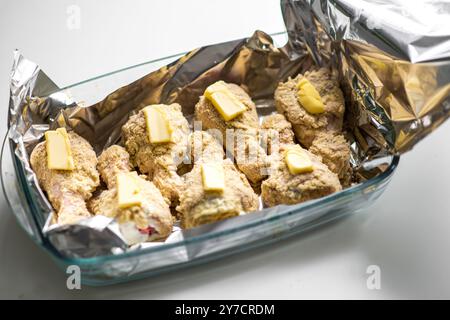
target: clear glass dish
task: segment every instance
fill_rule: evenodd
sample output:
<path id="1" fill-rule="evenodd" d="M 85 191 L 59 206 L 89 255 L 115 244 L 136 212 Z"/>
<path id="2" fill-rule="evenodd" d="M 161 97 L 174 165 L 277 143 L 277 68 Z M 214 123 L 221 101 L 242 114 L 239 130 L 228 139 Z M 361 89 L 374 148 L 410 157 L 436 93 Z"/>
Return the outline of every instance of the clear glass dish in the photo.
<path id="1" fill-rule="evenodd" d="M 84 258 L 68 258 L 61 255 L 42 234 L 37 219 L 43 215 L 37 211 L 38 205 L 34 193 L 30 192 L 28 181 L 19 168 L 8 138 L 6 137 L 3 144 L 1 155 L 1 176 L 3 192 L 8 203 L 18 222 L 34 241 L 50 255 L 64 271 L 69 265 L 78 265 L 81 270 L 81 281 L 87 285 L 107 285 L 141 278 L 212 260 L 279 240 L 355 212 L 373 203 L 386 188 L 399 162 L 399 156 L 385 157 L 386 171 L 367 181 L 326 197 L 293 206 L 281 206 L 274 214 L 266 215 L 254 213 L 252 219 L 243 220 L 238 226 L 228 227 L 226 223 L 217 228 L 212 225 L 204 232 L 191 232 L 186 234 L 176 242 L 113 255 Z M 181 54 L 143 63 L 80 82 L 62 89 L 69 90 L 74 97 L 83 96 L 87 105 L 97 101 L 113 90 L 126 84 L 179 58 Z M 285 33 L 272 35 L 277 45 L 284 44 Z"/>

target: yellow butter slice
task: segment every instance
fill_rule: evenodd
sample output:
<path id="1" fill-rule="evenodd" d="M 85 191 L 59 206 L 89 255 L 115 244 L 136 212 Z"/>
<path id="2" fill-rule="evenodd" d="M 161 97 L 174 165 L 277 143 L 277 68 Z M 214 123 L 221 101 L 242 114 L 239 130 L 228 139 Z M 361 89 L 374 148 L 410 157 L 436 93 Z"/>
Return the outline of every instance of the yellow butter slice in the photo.
<path id="1" fill-rule="evenodd" d="M 219 81 L 211 85 L 206 89 L 204 94 L 206 99 L 210 100 L 216 109 L 218 111 L 225 121 L 229 121 L 235 118 L 244 112 L 245 112 L 246 108 L 244 104 L 236 98 L 236 96 L 228 89 L 223 81 Z"/>
<path id="2" fill-rule="evenodd" d="M 58 128 L 58 129 L 45 132 L 46 147 L 47 157 L 47 165 L 49 169 L 62 170 L 72 170 L 75 168 L 74 161 L 72 156 L 70 143 L 69 138 L 67 132 L 65 128 Z"/>
<path id="3" fill-rule="evenodd" d="M 139 179 L 136 172 L 129 172 L 125 173 L 119 173 L 116 178 L 117 180 L 117 188 L 118 208 L 127 208 L 133 206 L 141 206 L 142 202 L 141 190 L 137 179 Z"/>
<path id="4" fill-rule="evenodd" d="M 302 149 L 297 146 L 288 149 L 285 153 L 285 161 L 290 173 L 295 175 L 296 174 L 312 172 L 314 168 L 311 160 L 307 153 Z"/>
<path id="5" fill-rule="evenodd" d="M 146 121 L 146 126 L 149 139 L 150 143 L 161 143 L 170 142 L 172 138 L 172 130 L 171 126 L 169 122 L 165 111 L 161 105 L 150 105 L 143 109 Z"/>
<path id="6" fill-rule="evenodd" d="M 223 191 L 225 187 L 225 180 L 223 166 L 217 163 L 208 163 L 206 164 L 202 164 L 201 168 L 202 174 L 203 189 L 206 191 Z"/>
<path id="7" fill-rule="evenodd" d="M 319 93 L 313 85 L 304 77 L 298 82 L 297 87 L 298 90 L 297 95 L 298 99 L 302 106 L 310 113 L 315 114 L 319 114 L 325 112 L 325 107 L 322 101 L 322 99 Z"/>

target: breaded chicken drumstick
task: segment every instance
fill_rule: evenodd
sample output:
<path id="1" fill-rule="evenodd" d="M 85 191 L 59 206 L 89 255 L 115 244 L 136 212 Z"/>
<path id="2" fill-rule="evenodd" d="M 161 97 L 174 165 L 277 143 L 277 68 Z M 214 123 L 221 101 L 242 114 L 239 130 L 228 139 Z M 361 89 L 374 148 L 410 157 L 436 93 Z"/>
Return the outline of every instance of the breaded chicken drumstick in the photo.
<path id="1" fill-rule="evenodd" d="M 268 169 L 270 165 L 267 159 L 267 155 L 259 144 L 258 134 L 259 128 L 258 117 L 256 111 L 256 106 L 247 93 L 239 86 L 235 84 L 218 81 L 207 88 L 204 94 L 195 107 L 195 116 L 197 121 L 201 121 L 203 129 L 216 129 L 221 132 L 228 152 L 234 156 L 238 169 L 244 173 L 251 183 L 257 184 L 266 177 Z M 229 134 L 234 134 L 234 139 L 230 139 Z M 234 142 L 229 146 L 230 140 Z"/>
<path id="2" fill-rule="evenodd" d="M 97 162 L 97 158 L 95 153 L 88 141 L 73 132 L 67 132 L 62 128 L 53 132 L 59 132 L 63 131 L 69 142 L 73 164 L 72 169 L 49 169 L 47 155 L 49 148 L 46 141 L 39 143 L 33 150 L 30 157 L 31 166 L 35 173 L 40 185 L 46 192 L 49 200 L 56 212 L 55 222 L 59 224 L 73 224 L 91 216 L 86 206 L 86 202 L 92 195 L 92 193 L 99 184 L 99 175 L 96 168 Z M 55 153 L 61 153 L 62 149 L 58 150 L 54 149 Z"/>
<path id="3" fill-rule="evenodd" d="M 263 122 L 262 127 L 271 130 L 278 131 L 280 139 L 276 149 L 272 146 L 270 155 L 272 166 L 270 172 L 269 178 L 264 181 L 261 186 L 263 203 L 269 207 L 281 204 L 295 204 L 325 196 L 341 190 L 342 188 L 337 175 L 329 170 L 327 166 L 321 162 L 320 158 L 294 143 L 293 138 L 294 134 L 291 130 L 291 124 L 281 115 L 277 114 L 266 117 Z"/>
<path id="4" fill-rule="evenodd" d="M 179 190 L 182 185 L 182 180 L 177 171 L 181 166 L 187 149 L 187 142 L 189 131 L 189 126 L 187 120 L 183 115 L 179 104 L 172 104 L 170 105 L 151 105 L 141 110 L 136 114 L 130 117 L 122 128 L 124 143 L 126 149 L 130 155 L 131 162 L 138 167 L 141 173 L 148 174 L 150 179 L 168 200 L 173 207 L 178 203 Z M 167 126 L 167 128 L 163 128 L 170 136 L 166 140 L 154 142 L 150 141 L 149 132 L 149 126 L 157 127 L 156 131 L 161 130 L 160 126 Z M 161 118 L 150 125 L 153 116 Z"/>
<path id="5" fill-rule="evenodd" d="M 116 218 L 119 224 L 122 233 L 129 244 L 155 240 L 167 237 L 172 232 L 173 220 L 169 207 L 158 188 L 144 176 L 140 176 L 135 172 L 131 171 L 133 168 L 129 158 L 129 154 L 124 148 L 117 145 L 114 145 L 103 151 L 98 160 L 98 169 L 103 180 L 107 184 L 108 189 L 101 192 L 98 196 L 91 199 L 89 203 L 89 207 L 94 214 L 99 215 L 99 214 Z M 139 198 L 138 202 L 122 205 L 119 198 L 120 188 L 131 188 L 132 186 L 136 188 Z"/>
<path id="6" fill-rule="evenodd" d="M 225 219 L 258 209 L 258 198 L 248 182 L 244 174 L 240 173 L 229 159 L 224 159 L 224 153 L 221 144 L 212 136 L 206 132 L 202 131 L 195 131 L 190 135 L 191 147 L 191 151 L 197 152 L 193 169 L 184 176 L 185 181 L 180 196 L 180 203 L 177 209 L 181 214 L 182 225 L 186 228 L 190 228 L 204 224 Z"/>

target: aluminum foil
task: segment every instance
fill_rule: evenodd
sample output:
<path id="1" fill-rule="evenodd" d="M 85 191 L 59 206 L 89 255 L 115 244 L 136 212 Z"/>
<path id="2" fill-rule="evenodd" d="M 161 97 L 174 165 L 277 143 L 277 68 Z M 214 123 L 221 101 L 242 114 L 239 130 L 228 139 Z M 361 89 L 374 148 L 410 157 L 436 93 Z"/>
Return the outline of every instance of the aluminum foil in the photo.
<path id="1" fill-rule="evenodd" d="M 338 71 L 347 102 L 345 125 L 352 150 L 352 165 L 359 180 L 370 179 L 387 168 L 380 159 L 393 154 L 405 152 L 449 117 L 450 111 L 450 30 L 446 24 L 449 20 L 450 6 L 434 0 L 426 6 L 426 10 L 418 10 L 412 1 L 332 1 L 282 0 L 281 5 L 289 38 L 288 43 L 280 48 L 275 47 L 270 36 L 258 30 L 249 38 L 199 48 L 188 53 L 176 61 L 113 92 L 104 99 L 90 106 L 82 106 L 83 97 L 71 97 L 52 82 L 37 65 L 16 52 L 11 77 L 11 95 L 9 113 L 9 136 L 18 173 L 42 215 L 32 218 L 45 239 L 64 256 L 83 257 L 117 253 L 165 243 L 148 243 L 129 248 L 121 237 L 116 221 L 97 216 L 72 226 L 51 226 L 53 211 L 38 183 L 29 163 L 29 155 L 36 144 L 42 140 L 43 133 L 50 128 L 65 126 L 87 139 L 98 153 L 114 143 L 120 143 L 120 129 L 130 115 L 148 104 L 179 102 L 186 117 L 192 116 L 194 105 L 208 84 L 220 80 L 241 84 L 255 100 L 260 116 L 273 111 L 273 94 L 278 82 L 317 66 L 326 66 Z M 175 229 L 166 242 L 175 242 L 191 235 L 234 227 L 246 221 L 280 213 L 284 205 L 190 230 Z M 188 260 L 194 255 L 184 252 L 179 259 Z"/>
<path id="2" fill-rule="evenodd" d="M 404 152 L 412 148 L 415 144 L 445 121 L 450 116 L 450 3 L 445 1 L 367 0 L 349 0 L 327 1 L 302 0 L 297 1 L 283 0 L 282 7 L 290 40 L 299 47 L 306 46 L 317 65 L 331 65 L 339 70 L 348 103 L 347 123 L 359 145 L 358 154 L 364 159 L 379 156 L 387 152 Z"/>

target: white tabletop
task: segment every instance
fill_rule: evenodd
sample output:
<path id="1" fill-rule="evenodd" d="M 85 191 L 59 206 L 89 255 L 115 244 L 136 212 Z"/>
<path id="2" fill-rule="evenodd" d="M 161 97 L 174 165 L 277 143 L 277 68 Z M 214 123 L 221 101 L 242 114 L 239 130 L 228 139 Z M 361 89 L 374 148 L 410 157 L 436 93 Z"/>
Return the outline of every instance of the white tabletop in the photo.
<path id="1" fill-rule="evenodd" d="M 450 120 L 401 158 L 400 165 L 385 193 L 374 205 L 357 214 L 299 236 L 272 245 L 200 266 L 122 285 L 103 288 L 84 288 L 71 291 L 66 288 L 66 276 L 41 249 L 36 246 L 18 226 L 2 195 L 0 195 L 0 298 L 140 298 L 177 299 L 270 298 L 298 299 L 303 298 L 450 298 L 450 257 Z M 282 31 L 284 27 L 278 1 L 261 0 L 147 1 L 104 0 L 95 2 L 86 0 L 42 1 L 7 0 L 0 2 L 0 95 L 3 107 L 0 134 L 5 135 L 10 73 L 13 49 L 19 48 L 26 57 L 38 63 L 55 82 L 62 86 L 113 70 L 162 56 L 186 51 L 202 45 L 245 37 L 258 28 L 269 33 Z M 380 267 L 381 289 L 368 289 L 366 271 L 371 264 Z"/>

